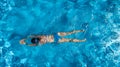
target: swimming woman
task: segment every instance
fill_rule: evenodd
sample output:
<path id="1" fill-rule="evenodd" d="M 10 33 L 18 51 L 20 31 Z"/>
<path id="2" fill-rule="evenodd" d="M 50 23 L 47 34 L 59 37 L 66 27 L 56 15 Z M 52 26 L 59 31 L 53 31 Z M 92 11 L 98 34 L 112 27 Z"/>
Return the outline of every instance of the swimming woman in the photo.
<path id="1" fill-rule="evenodd" d="M 84 32 L 84 30 L 73 30 L 75 31 L 67 32 L 59 32 L 54 34 L 48 35 L 40 35 L 34 36 L 30 36 L 24 39 L 20 40 L 20 44 L 25 44 L 31 46 L 35 46 L 42 45 L 48 43 L 57 43 L 70 42 L 84 42 L 87 40 L 85 39 L 81 40 L 77 39 L 71 39 L 63 38 L 63 36 L 69 35 L 80 32 Z"/>

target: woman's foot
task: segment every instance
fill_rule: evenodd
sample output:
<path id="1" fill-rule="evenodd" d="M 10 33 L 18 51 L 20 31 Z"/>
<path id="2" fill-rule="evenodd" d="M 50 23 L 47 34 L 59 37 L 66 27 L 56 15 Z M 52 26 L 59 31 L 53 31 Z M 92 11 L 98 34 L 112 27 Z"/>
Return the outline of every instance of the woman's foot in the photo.
<path id="1" fill-rule="evenodd" d="M 76 33 L 80 32 L 84 32 L 86 30 L 75 30 L 72 32 Z"/>
<path id="2" fill-rule="evenodd" d="M 71 42 L 85 42 L 86 40 L 87 39 L 80 40 L 76 39 L 72 39 L 68 41 Z"/>

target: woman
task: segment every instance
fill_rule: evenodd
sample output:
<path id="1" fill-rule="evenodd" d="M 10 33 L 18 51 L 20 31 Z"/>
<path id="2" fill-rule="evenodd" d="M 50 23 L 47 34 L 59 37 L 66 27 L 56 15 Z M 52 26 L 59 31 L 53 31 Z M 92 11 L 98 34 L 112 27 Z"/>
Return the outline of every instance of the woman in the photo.
<path id="1" fill-rule="evenodd" d="M 63 38 L 63 36 L 70 35 L 74 33 L 83 32 L 85 31 L 83 30 L 73 30 L 75 31 L 67 32 L 59 32 L 54 34 L 48 35 L 42 35 L 34 36 L 30 36 L 24 39 L 20 40 L 20 44 L 25 44 L 31 46 L 35 46 L 42 45 L 48 43 L 57 43 L 70 42 L 83 42 L 87 40 L 85 39 L 81 40 L 77 39 L 71 39 Z"/>

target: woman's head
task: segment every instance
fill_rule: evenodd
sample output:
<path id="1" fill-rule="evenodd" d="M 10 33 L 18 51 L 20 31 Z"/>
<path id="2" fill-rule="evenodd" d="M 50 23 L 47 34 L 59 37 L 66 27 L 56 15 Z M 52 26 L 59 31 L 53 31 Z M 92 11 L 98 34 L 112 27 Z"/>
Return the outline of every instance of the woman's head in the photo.
<path id="1" fill-rule="evenodd" d="M 40 38 L 31 38 L 31 43 L 36 44 L 38 44 L 40 40 Z"/>
<path id="2" fill-rule="evenodd" d="M 37 44 L 35 45 L 39 44 L 39 43 L 41 39 L 40 37 L 27 37 L 27 38 L 20 40 L 20 44 L 24 44 L 28 45 L 33 44 Z"/>

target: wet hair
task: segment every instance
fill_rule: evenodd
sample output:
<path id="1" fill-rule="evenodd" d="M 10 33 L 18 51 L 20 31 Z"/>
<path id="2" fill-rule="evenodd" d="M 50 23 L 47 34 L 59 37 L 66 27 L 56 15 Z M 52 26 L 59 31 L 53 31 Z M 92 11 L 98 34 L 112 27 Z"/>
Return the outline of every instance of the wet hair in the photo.
<path id="1" fill-rule="evenodd" d="M 36 44 L 38 44 L 40 40 L 40 38 L 32 38 L 31 41 L 31 43 Z"/>

